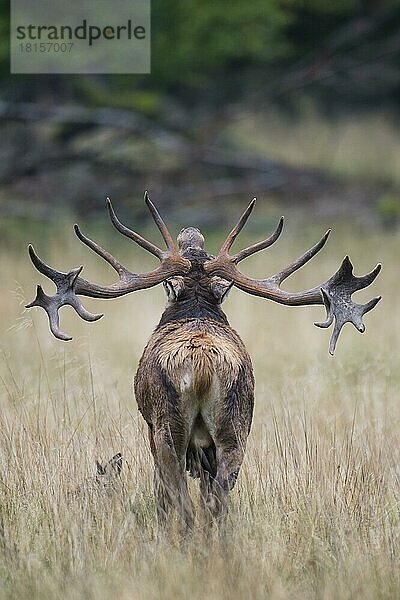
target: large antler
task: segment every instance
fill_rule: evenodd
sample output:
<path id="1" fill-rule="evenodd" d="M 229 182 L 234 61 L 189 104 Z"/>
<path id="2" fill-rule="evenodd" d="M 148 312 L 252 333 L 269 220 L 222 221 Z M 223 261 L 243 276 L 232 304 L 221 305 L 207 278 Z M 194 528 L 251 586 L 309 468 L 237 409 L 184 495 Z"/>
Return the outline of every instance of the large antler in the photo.
<path id="1" fill-rule="evenodd" d="M 168 248 L 164 251 L 123 225 L 118 219 L 112 207 L 111 200 L 107 198 L 108 211 L 113 225 L 123 234 L 154 255 L 161 261 L 161 265 L 153 271 L 142 274 L 132 273 L 108 252 L 95 242 L 84 235 L 76 224 L 74 228 L 75 232 L 79 239 L 112 266 L 118 274 L 119 279 L 116 283 L 106 286 L 88 282 L 79 276 L 83 267 L 73 269 L 67 273 L 60 272 L 45 264 L 34 251 L 33 247 L 29 244 L 29 254 L 36 269 L 55 283 L 57 290 L 54 296 L 47 296 L 41 286 L 37 286 L 37 297 L 25 308 L 42 307 L 47 313 L 51 331 L 56 338 L 63 340 L 71 340 L 72 338 L 60 330 L 58 309 L 65 305 L 71 305 L 76 311 L 80 317 L 87 321 L 95 321 L 102 317 L 102 314 L 95 315 L 87 311 L 82 305 L 78 295 L 108 299 L 120 297 L 131 292 L 152 287 L 175 275 L 184 275 L 190 268 L 190 262 L 179 255 L 170 233 L 156 208 L 145 192 L 145 201 L 162 236 Z"/>
<path id="2" fill-rule="evenodd" d="M 353 276 L 353 266 L 348 256 L 346 256 L 337 272 L 327 281 L 308 290 L 297 292 L 288 292 L 281 289 L 281 283 L 305 264 L 323 248 L 330 234 L 330 229 L 325 234 L 321 240 L 297 259 L 278 273 L 267 278 L 258 280 L 247 277 L 238 270 L 236 266 L 239 262 L 257 252 L 270 246 L 278 239 L 283 227 L 283 216 L 279 222 L 277 228 L 271 236 L 265 240 L 248 247 L 234 255 L 229 255 L 229 251 L 234 241 L 245 224 L 253 209 L 256 201 L 254 198 L 235 226 L 229 234 L 216 257 L 205 263 L 204 268 L 210 274 L 215 274 L 232 282 L 236 287 L 250 294 L 263 297 L 285 305 L 296 306 L 318 304 L 324 304 L 327 312 L 326 320 L 314 324 L 319 327 L 329 327 L 335 318 L 335 324 L 330 343 L 329 352 L 333 355 L 339 334 L 344 324 L 349 321 L 362 333 L 366 330 L 362 320 L 363 315 L 370 311 L 381 300 L 380 296 L 363 305 L 354 303 L 351 297 L 353 293 L 366 287 L 372 283 L 382 268 L 379 262 L 370 273 L 362 277 Z"/>

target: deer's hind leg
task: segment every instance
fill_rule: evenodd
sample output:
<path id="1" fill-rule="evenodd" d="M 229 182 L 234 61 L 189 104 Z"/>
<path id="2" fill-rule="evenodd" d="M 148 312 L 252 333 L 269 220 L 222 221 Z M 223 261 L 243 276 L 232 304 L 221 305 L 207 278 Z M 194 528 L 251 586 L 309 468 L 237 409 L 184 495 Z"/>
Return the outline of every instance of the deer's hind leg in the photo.
<path id="1" fill-rule="evenodd" d="M 242 367 L 237 378 L 231 385 L 225 398 L 221 403 L 216 418 L 216 425 L 214 439 L 216 450 L 216 472 L 210 483 L 206 499 L 206 503 L 211 514 L 220 527 L 221 533 L 225 536 L 226 521 L 228 512 L 229 494 L 235 484 L 243 461 L 246 444 L 251 425 L 254 401 L 254 381 L 251 371 Z"/>
<path id="2" fill-rule="evenodd" d="M 165 526 L 167 522 L 170 509 L 174 508 L 179 512 L 185 525 L 186 530 L 192 530 L 194 518 L 193 505 L 188 490 L 185 466 L 186 447 L 183 453 L 179 451 L 179 445 L 175 446 L 175 441 L 169 424 L 164 424 L 159 427 L 154 428 L 152 432 L 152 445 L 154 449 L 153 454 L 155 463 L 154 484 L 158 521 L 161 526 Z"/>
<path id="3" fill-rule="evenodd" d="M 185 462 L 189 434 L 187 424 L 182 414 L 180 406 L 180 398 L 167 373 L 156 364 L 141 362 L 135 378 L 135 395 L 139 408 L 149 427 L 149 435 L 150 447 L 154 461 L 154 490 L 158 522 L 161 527 L 165 527 L 169 522 L 169 517 L 172 510 L 176 509 L 181 516 L 187 531 L 193 526 L 193 509 L 187 486 Z"/>
<path id="4" fill-rule="evenodd" d="M 172 506 L 170 497 L 165 491 L 162 478 L 162 470 L 158 460 L 156 445 L 155 445 L 152 431 L 153 427 L 149 425 L 149 434 L 150 446 L 154 462 L 153 485 L 156 508 L 157 521 L 159 526 L 163 529 L 165 529 L 168 521 L 168 515 Z"/>

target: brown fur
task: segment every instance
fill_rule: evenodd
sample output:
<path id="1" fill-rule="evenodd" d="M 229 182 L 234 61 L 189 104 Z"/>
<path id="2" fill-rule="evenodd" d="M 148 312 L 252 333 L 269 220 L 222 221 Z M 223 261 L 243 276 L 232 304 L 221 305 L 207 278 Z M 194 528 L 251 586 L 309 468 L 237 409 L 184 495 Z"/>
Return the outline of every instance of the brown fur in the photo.
<path id="1" fill-rule="evenodd" d="M 170 323 L 155 332 L 144 353 L 143 361 L 148 353 L 153 353 L 161 369 L 166 372 L 176 390 L 181 390 L 185 383 L 184 379 L 185 375 L 192 374 L 191 382 L 186 381 L 195 395 L 201 397 L 210 389 L 214 373 L 218 373 L 224 385 L 236 379 L 238 372 L 241 358 L 239 348 L 243 353 L 243 348 L 238 347 L 238 343 L 242 346 L 240 339 L 229 327 L 213 324 L 213 322 L 195 319 Z"/>
<path id="2" fill-rule="evenodd" d="M 134 383 L 135 393 L 139 409 L 148 425 L 150 445 L 155 465 L 155 490 L 158 518 L 161 523 L 166 523 L 170 506 L 178 508 L 187 526 L 192 527 L 194 513 L 187 487 L 186 470 L 194 477 L 200 477 L 201 491 L 206 512 L 224 524 L 227 512 L 228 494 L 235 484 L 243 458 L 252 418 L 254 397 L 254 381 L 251 360 L 240 337 L 229 325 L 220 307 L 221 293 L 215 293 L 215 281 L 205 274 L 202 265 L 203 254 L 198 250 L 192 261 L 192 271 L 178 282 L 170 280 L 167 292 L 173 297 L 149 341 L 140 360 Z M 222 289 L 227 288 L 221 279 Z"/>

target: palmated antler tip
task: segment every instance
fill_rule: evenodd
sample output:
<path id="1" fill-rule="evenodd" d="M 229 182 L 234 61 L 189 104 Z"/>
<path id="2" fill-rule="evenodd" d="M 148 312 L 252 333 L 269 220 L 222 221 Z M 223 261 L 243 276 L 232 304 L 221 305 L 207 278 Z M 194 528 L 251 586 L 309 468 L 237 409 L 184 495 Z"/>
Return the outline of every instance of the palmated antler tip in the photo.
<path id="1" fill-rule="evenodd" d="M 28 245 L 28 252 L 32 261 L 34 261 L 35 258 L 37 258 L 37 256 L 33 246 L 30 242 Z"/>
<path id="2" fill-rule="evenodd" d="M 39 289 L 42 286 L 37 285 L 36 291 L 36 295 L 35 299 L 31 301 L 31 302 L 26 305 L 25 306 L 26 309 L 29 309 L 35 307 L 33 306 L 37 306 L 36 302 L 39 292 L 40 294 Z"/>
<path id="3" fill-rule="evenodd" d="M 38 301 L 44 297 L 45 295 L 44 291 L 41 285 L 37 283 L 36 288 L 36 296 L 34 300 L 28 305 L 27 304 L 26 308 L 30 308 L 34 306 L 39 306 Z"/>
<path id="4" fill-rule="evenodd" d="M 379 302 L 382 298 L 382 296 L 377 296 L 368 302 L 364 305 L 362 305 L 363 311 L 363 315 L 367 313 L 373 309 Z"/>
<path id="5" fill-rule="evenodd" d="M 63 341 L 72 341 L 73 339 L 73 337 L 63 333 L 64 332 L 61 332 L 57 335 L 54 336 Z"/>
<path id="6" fill-rule="evenodd" d="M 365 288 L 370 285 L 377 275 L 380 269 L 377 265 L 373 271 L 367 275 L 362 277 L 357 277 L 353 275 L 353 266 L 348 254 L 343 260 L 341 265 L 338 270 L 324 285 L 321 289 L 323 300 L 326 308 L 327 314 L 326 320 L 320 323 L 315 323 L 319 327 L 328 327 L 335 319 L 335 325 L 330 344 L 329 351 L 331 355 L 333 355 L 340 332 L 346 322 L 350 322 L 360 333 L 364 333 L 366 329 L 362 320 L 363 316 L 374 308 L 380 300 L 381 296 L 376 297 L 365 304 L 356 304 L 351 298 L 353 293 Z"/>
<path id="7" fill-rule="evenodd" d="M 353 265 L 350 259 L 349 255 L 346 255 L 343 260 L 342 262 L 342 266 L 344 265 L 350 267 L 352 269 L 353 269 Z"/>
<path id="8" fill-rule="evenodd" d="M 332 324 L 334 316 L 330 309 L 331 305 L 331 303 L 329 295 L 327 291 L 323 288 L 320 289 L 321 293 L 327 314 L 325 320 L 323 321 L 314 322 L 314 325 L 320 328 L 327 328 Z"/>
<path id="9" fill-rule="evenodd" d="M 82 265 L 78 267 L 71 269 L 66 275 L 69 280 L 71 286 L 73 286 L 75 283 L 78 277 L 82 271 L 83 270 L 83 266 Z"/>
<path id="10" fill-rule="evenodd" d="M 378 275 L 380 272 L 382 268 L 382 263 L 378 262 L 372 271 L 373 279 L 375 279 Z"/>
<path id="11" fill-rule="evenodd" d="M 31 261 L 34 262 L 35 256 L 35 252 L 32 244 L 29 243 L 28 246 L 28 251 Z"/>

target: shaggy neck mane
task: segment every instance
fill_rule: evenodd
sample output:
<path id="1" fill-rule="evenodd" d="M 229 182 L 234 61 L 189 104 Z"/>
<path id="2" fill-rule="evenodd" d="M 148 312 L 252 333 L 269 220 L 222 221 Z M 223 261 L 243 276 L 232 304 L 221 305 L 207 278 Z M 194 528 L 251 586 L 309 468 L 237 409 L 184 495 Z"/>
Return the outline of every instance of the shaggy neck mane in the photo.
<path id="1" fill-rule="evenodd" d="M 203 250 L 196 248 L 189 248 L 182 253 L 183 258 L 188 258 L 192 264 L 191 270 L 184 278 L 184 289 L 177 301 L 166 308 L 156 329 L 170 322 L 185 319 L 211 319 L 229 325 L 228 320 L 210 289 L 210 276 L 204 272 L 203 263 L 213 257 Z"/>

